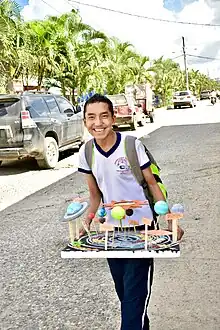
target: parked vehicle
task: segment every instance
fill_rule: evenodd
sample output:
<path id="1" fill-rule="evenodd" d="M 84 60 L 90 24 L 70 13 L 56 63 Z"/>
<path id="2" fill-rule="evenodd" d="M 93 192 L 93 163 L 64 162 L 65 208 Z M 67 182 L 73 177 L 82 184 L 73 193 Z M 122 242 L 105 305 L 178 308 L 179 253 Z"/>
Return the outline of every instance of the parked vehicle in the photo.
<path id="1" fill-rule="evenodd" d="M 197 99 L 196 98 L 191 91 L 178 91 L 174 93 L 173 98 L 174 109 L 181 108 L 183 106 L 190 106 L 192 108 L 196 106 Z"/>
<path id="2" fill-rule="evenodd" d="M 13 160 L 31 157 L 36 159 L 40 168 L 54 168 L 58 162 L 59 152 L 74 148 L 78 148 L 83 142 L 84 138 L 84 134 L 83 115 L 79 107 L 75 108 L 67 99 L 59 95 L 24 92 L 22 95 L 0 95 L 0 163 L 5 160 Z"/>
<path id="3" fill-rule="evenodd" d="M 203 90 L 205 91 L 201 91 L 200 96 L 200 100 L 205 100 L 210 98 L 210 91 L 208 90 Z"/>
<path id="4" fill-rule="evenodd" d="M 129 125 L 131 129 L 132 130 L 136 130 L 137 126 L 143 126 L 145 122 L 145 116 L 143 112 L 141 107 L 136 106 L 133 98 L 131 97 L 127 97 L 127 95 L 123 94 L 118 94 L 116 95 L 107 95 L 108 98 L 112 101 L 116 118 L 116 121 L 115 126 Z"/>
<path id="5" fill-rule="evenodd" d="M 135 104 L 140 108 L 142 108 L 142 110 L 146 118 L 149 118 L 151 123 L 153 123 L 154 119 L 153 115 L 154 109 L 153 103 L 154 97 L 155 96 L 150 86 L 150 84 L 135 84 L 133 85 L 129 85 L 125 87 L 125 93 L 127 97 L 131 96 L 135 99 Z"/>

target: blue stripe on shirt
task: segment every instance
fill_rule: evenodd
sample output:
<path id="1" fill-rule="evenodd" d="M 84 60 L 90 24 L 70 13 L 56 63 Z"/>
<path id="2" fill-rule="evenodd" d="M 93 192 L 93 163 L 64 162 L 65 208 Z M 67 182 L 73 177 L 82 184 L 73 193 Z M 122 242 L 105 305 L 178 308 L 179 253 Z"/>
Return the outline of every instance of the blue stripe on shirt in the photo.
<path id="1" fill-rule="evenodd" d="M 147 168 L 150 167 L 151 163 L 151 161 L 150 161 L 146 163 L 140 167 L 142 171 L 143 170 Z"/>
<path id="2" fill-rule="evenodd" d="M 92 171 L 90 170 L 86 170 L 82 168 L 78 168 L 78 172 L 84 173 L 87 174 L 92 174 Z"/>

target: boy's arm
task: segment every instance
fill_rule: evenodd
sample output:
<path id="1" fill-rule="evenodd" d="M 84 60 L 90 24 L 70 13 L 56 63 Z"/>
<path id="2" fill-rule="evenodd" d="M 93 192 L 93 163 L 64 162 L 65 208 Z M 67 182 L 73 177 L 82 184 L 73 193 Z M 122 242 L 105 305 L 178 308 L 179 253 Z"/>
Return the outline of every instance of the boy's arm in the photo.
<path id="1" fill-rule="evenodd" d="M 159 201 L 161 200 L 165 201 L 164 195 L 163 194 L 153 175 L 151 170 L 149 166 L 148 168 L 147 168 L 143 170 L 142 171 L 144 178 L 148 185 L 149 189 L 151 193 L 154 198 L 155 201 Z"/>
<path id="2" fill-rule="evenodd" d="M 93 220 L 89 219 L 89 214 L 92 213 L 96 214 L 101 202 L 101 196 L 100 191 L 94 178 L 92 174 L 86 174 L 86 179 L 88 187 L 90 199 L 90 205 L 87 213 L 86 220 L 86 224 L 89 225 L 92 221 Z"/>
<path id="3" fill-rule="evenodd" d="M 90 204 L 85 221 L 88 226 L 89 226 L 92 220 L 88 218 L 89 213 L 94 213 L 95 215 L 99 207 L 101 200 L 101 195 L 95 179 L 92 173 L 92 171 L 87 162 L 85 156 L 85 145 L 84 145 L 80 148 L 79 155 L 79 160 L 78 171 L 84 175 L 85 175 L 89 192 L 90 198 Z"/>

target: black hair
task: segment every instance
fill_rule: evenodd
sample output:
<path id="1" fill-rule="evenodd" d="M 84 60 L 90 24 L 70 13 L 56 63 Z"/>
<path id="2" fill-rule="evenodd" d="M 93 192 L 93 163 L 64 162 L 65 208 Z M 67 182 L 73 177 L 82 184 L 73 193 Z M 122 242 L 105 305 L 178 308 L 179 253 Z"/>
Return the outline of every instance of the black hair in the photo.
<path id="1" fill-rule="evenodd" d="M 89 104 L 99 103 L 103 103 L 107 104 L 110 112 L 113 118 L 114 114 L 114 110 L 113 105 L 110 99 L 103 95 L 97 93 L 95 94 L 87 100 L 84 106 L 84 118 L 85 120 L 86 109 Z"/>

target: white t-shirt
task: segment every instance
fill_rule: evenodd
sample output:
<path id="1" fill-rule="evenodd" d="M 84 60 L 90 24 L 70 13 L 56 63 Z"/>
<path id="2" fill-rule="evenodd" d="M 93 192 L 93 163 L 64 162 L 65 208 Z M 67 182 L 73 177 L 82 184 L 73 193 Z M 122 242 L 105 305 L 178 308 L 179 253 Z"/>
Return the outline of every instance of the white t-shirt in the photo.
<path id="1" fill-rule="evenodd" d="M 132 173 L 130 167 L 125 151 L 125 136 L 117 132 L 117 139 L 115 145 L 107 152 L 103 151 L 94 139 L 94 150 L 92 170 L 88 165 L 85 158 L 85 144 L 80 148 L 79 155 L 79 162 L 78 171 L 87 174 L 92 173 L 95 177 L 99 188 L 103 195 L 104 203 L 111 203 L 112 201 L 131 200 L 136 200 L 145 201 L 146 199 L 142 188 L 138 183 Z M 153 219 L 152 212 L 149 205 L 145 205 L 141 208 L 133 209 L 133 215 L 122 220 L 122 226 L 128 226 L 128 220 L 137 220 L 141 226 L 142 223 L 142 218 L 145 217 Z M 149 167 L 151 163 L 140 140 L 137 139 L 135 143 L 140 166 L 142 170 Z M 112 218 L 109 210 L 107 208 L 107 221 L 118 227 L 120 222 Z"/>

